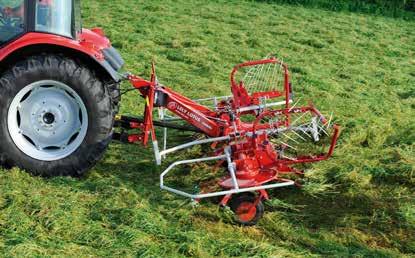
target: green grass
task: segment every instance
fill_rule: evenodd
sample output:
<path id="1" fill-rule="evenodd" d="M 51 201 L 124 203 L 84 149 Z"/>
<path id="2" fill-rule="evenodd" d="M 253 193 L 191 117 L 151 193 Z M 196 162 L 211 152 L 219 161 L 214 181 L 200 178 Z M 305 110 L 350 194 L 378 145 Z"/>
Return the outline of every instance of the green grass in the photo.
<path id="1" fill-rule="evenodd" d="M 60 178 L 44 179 L 33 177 L 17 169 L 0 172 L 0 256 L 66 256 L 70 257 L 125 256 L 177 257 L 186 256 L 212 257 L 216 256 L 271 257 L 327 256 L 344 257 L 390 257 L 415 256 L 415 151 L 415 22 L 383 17 L 331 12 L 294 6 L 238 1 L 132 1 L 101 1 L 83 0 L 84 22 L 87 27 L 102 26 L 127 61 L 127 69 L 139 75 L 148 76 L 150 63 L 153 58 L 157 61 L 159 80 L 190 97 L 204 97 L 229 93 L 228 75 L 233 65 L 242 61 L 259 58 L 274 52 L 290 65 L 297 96 L 312 100 L 322 111 L 333 111 L 343 130 L 337 151 L 331 160 L 310 166 L 307 171 L 307 183 L 303 189 L 281 189 L 272 191 L 272 200 L 266 207 L 266 215 L 257 227 L 245 228 L 231 224 L 229 212 L 221 211 L 214 202 L 206 201 L 195 207 L 189 201 L 159 190 L 158 174 L 167 164 L 160 167 L 154 165 L 151 150 L 141 147 L 112 144 L 104 160 L 83 179 Z M 140 114 L 142 100 L 134 92 L 123 99 L 122 113 Z M 185 155 L 199 154 L 199 149 Z"/>

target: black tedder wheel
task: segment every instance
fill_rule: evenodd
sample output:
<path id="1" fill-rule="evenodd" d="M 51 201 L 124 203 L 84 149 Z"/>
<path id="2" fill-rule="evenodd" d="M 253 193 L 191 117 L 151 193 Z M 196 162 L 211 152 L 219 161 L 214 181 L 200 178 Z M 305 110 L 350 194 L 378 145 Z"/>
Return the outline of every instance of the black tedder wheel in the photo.
<path id="1" fill-rule="evenodd" d="M 0 76 L 0 164 L 7 167 L 16 166 L 26 170 L 35 175 L 46 176 L 81 176 L 99 161 L 111 140 L 115 109 L 115 103 L 112 94 L 118 89 L 109 89 L 102 79 L 86 66 L 69 58 L 59 55 L 43 54 L 30 57 L 16 64 Z"/>
<path id="2" fill-rule="evenodd" d="M 232 198 L 229 205 L 231 209 L 234 213 L 236 222 L 242 225 L 247 226 L 252 226 L 257 224 L 257 223 L 262 217 L 264 213 L 264 206 L 261 200 L 255 205 L 258 197 L 252 194 L 241 194 Z"/>

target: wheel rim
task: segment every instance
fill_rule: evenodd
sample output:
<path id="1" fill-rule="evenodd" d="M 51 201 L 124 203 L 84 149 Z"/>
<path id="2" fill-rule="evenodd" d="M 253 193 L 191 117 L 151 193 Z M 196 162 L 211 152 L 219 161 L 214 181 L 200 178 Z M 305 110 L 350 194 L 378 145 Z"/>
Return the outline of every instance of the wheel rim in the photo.
<path id="1" fill-rule="evenodd" d="M 238 218 L 241 222 L 249 222 L 253 220 L 255 218 L 257 210 L 255 204 L 250 202 L 242 202 L 238 207 L 235 212 Z"/>
<path id="2" fill-rule="evenodd" d="M 52 161 L 62 159 L 68 156 L 78 149 L 82 143 L 87 133 L 88 125 L 88 116 L 86 108 L 82 100 L 78 94 L 67 85 L 56 81 L 48 80 L 43 80 L 31 84 L 23 88 L 14 98 L 8 110 L 8 128 L 11 138 L 19 149 L 27 155 L 35 159 L 45 161 Z"/>

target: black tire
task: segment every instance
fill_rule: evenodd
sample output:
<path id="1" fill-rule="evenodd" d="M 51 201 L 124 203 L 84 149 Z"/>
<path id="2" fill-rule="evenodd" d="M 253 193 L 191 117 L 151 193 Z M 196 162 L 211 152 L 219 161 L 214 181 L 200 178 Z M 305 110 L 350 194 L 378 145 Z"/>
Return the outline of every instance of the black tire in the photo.
<path id="1" fill-rule="evenodd" d="M 263 201 L 259 201 L 254 208 L 251 215 L 249 215 L 244 218 L 243 218 L 239 215 L 238 214 L 238 210 L 241 206 L 246 204 L 249 203 L 253 205 L 254 205 L 258 197 L 255 196 L 255 194 L 249 193 L 245 193 L 234 196 L 230 201 L 229 206 L 234 213 L 235 215 L 234 217 L 236 222 L 244 226 L 252 226 L 257 224 L 258 222 L 262 217 L 264 213 L 264 206 L 262 202 Z"/>
<path id="2" fill-rule="evenodd" d="M 111 98 L 111 94 L 104 83 L 87 67 L 65 56 L 44 54 L 30 57 L 18 63 L 0 76 L 0 164 L 9 168 L 15 166 L 22 168 L 35 175 L 48 177 L 57 176 L 81 176 L 91 168 L 101 159 L 111 140 L 114 117 L 114 104 Z M 8 111 L 12 101 L 19 91 L 29 84 L 42 80 L 54 80 L 65 84 L 77 93 L 82 100 L 88 113 L 88 126 L 86 135 L 79 147 L 70 155 L 59 160 L 45 161 L 34 159 L 22 152 L 14 143 L 8 129 Z"/>
<path id="3" fill-rule="evenodd" d="M 119 82 L 115 82 L 111 81 L 106 83 L 106 87 L 108 90 L 110 94 L 112 101 L 112 108 L 114 116 L 118 114 L 120 106 L 121 100 L 121 91 L 120 84 Z"/>

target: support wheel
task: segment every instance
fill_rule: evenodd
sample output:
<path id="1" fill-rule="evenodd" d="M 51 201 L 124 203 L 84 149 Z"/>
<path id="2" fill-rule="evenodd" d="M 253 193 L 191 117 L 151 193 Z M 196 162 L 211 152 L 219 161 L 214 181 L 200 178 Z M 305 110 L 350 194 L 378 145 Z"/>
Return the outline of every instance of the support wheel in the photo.
<path id="1" fill-rule="evenodd" d="M 256 225 L 258 221 L 262 218 L 264 211 L 264 206 L 261 200 L 258 200 L 258 197 L 252 194 L 242 194 L 236 196 L 232 198 L 229 205 L 231 209 L 234 213 L 236 222 L 242 225 L 247 226 L 251 226 Z"/>

